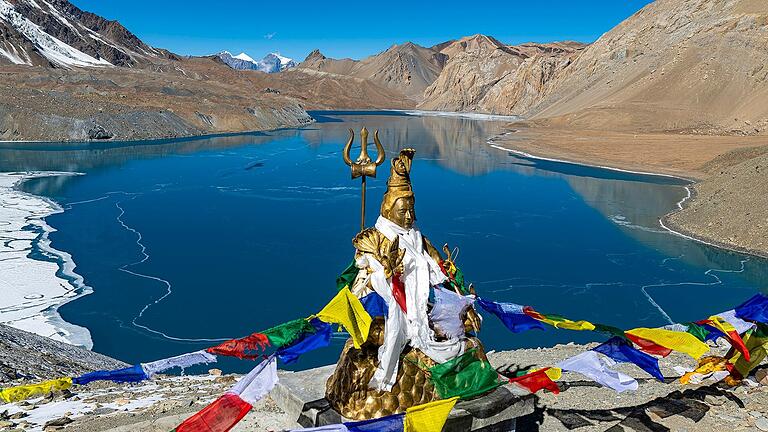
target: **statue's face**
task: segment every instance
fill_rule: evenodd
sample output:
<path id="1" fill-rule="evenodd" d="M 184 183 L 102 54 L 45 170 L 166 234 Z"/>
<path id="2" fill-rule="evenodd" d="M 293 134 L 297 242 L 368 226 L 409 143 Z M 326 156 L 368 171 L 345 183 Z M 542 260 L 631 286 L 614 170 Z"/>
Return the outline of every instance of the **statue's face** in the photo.
<path id="1" fill-rule="evenodd" d="M 403 197 L 396 200 L 391 210 L 391 213 L 388 218 L 393 222 L 405 229 L 411 229 L 416 219 L 415 214 L 415 199 L 412 197 Z"/>

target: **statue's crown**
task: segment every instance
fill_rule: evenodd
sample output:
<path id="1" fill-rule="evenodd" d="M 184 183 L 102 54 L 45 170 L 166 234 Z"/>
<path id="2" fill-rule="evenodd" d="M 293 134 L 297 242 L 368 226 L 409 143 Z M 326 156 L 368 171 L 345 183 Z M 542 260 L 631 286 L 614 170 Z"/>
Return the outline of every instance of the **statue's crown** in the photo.
<path id="1" fill-rule="evenodd" d="M 388 210 L 392 208 L 397 199 L 404 197 L 414 197 L 410 177 L 411 166 L 415 150 L 411 148 L 407 148 L 400 151 L 399 155 L 391 160 L 391 165 L 390 176 L 387 182 L 387 190 L 382 200 L 381 211 L 382 215 L 388 214 Z"/>

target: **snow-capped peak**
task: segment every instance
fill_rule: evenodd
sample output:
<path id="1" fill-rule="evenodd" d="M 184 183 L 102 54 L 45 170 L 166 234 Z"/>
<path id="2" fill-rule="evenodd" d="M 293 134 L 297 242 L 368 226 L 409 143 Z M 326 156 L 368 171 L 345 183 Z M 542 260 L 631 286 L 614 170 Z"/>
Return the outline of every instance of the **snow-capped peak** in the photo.
<path id="1" fill-rule="evenodd" d="M 274 52 L 270 54 L 279 59 L 281 64 L 284 65 L 286 65 L 294 61 L 293 59 L 285 57 L 279 54 L 279 53 Z"/>
<path id="2" fill-rule="evenodd" d="M 223 51 L 217 54 L 219 59 L 234 69 L 245 70 L 258 70 L 267 73 L 276 73 L 298 65 L 291 59 L 274 52 L 267 55 L 262 59 L 257 61 L 245 53 L 241 53 L 235 56 L 227 51 Z"/>
<path id="3" fill-rule="evenodd" d="M 256 63 L 256 61 L 251 57 L 245 53 L 244 52 L 240 52 L 242 53 L 232 57 L 234 58 L 249 62 L 254 63 Z"/>

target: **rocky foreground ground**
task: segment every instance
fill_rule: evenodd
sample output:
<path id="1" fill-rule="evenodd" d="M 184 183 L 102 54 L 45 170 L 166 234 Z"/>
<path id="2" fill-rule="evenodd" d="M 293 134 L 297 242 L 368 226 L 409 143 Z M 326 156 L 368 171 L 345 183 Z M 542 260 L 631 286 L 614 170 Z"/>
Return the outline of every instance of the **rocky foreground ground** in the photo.
<path id="1" fill-rule="evenodd" d="M 683 354 L 674 354 L 660 362 L 661 370 L 668 379 L 662 384 L 632 365 L 620 365 L 619 370 L 638 379 L 640 387 L 637 391 L 618 394 L 576 374 L 565 373 L 559 383 L 562 390 L 558 396 L 544 391 L 531 396 L 535 401 L 535 412 L 519 420 L 519 431 L 716 431 L 768 431 L 768 380 L 763 369 L 741 386 L 733 388 L 705 381 L 699 385 L 681 385 L 673 366 L 693 366 L 695 362 Z M 208 374 L 192 376 L 161 376 L 139 384 L 94 383 L 42 398 L 0 406 L 0 431 L 42 430 L 126 432 L 130 431 L 167 432 L 229 389 L 241 376 L 223 374 L 213 368 Z M 123 367 L 122 363 L 88 351 L 58 343 L 0 325 L 0 333 L 3 338 L 0 383 L 2 387 L 107 367 Z M 570 344 L 541 349 L 523 349 L 488 354 L 492 364 L 499 369 L 521 370 L 534 366 L 552 365 L 590 347 Z M 279 408 L 272 399 L 266 398 L 255 407 L 233 431 L 278 431 L 298 427 L 294 420 Z M 714 351 L 724 351 L 727 347 L 719 346 Z"/>

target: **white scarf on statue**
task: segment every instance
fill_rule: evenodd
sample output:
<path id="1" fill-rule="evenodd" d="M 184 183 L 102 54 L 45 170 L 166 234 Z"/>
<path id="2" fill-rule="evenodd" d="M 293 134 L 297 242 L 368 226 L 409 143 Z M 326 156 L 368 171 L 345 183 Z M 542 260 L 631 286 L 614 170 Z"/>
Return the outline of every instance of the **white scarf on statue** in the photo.
<path id="1" fill-rule="evenodd" d="M 427 312 L 427 304 L 431 287 L 443 283 L 446 279 L 438 264 L 425 249 L 420 231 L 415 228 L 407 230 L 380 215 L 375 226 L 390 242 L 399 237 L 399 247 L 404 251 L 402 280 L 405 288 L 407 314 L 403 312 L 393 296 L 391 279 L 386 278 L 383 265 L 370 254 L 366 254 L 365 258 L 374 271 L 371 275 L 371 283 L 374 289 L 388 304 L 388 314 L 384 331 L 384 343 L 379 349 L 378 356 L 379 364 L 370 383 L 370 387 L 389 392 L 396 381 L 399 357 L 406 343 L 410 341 L 411 346 L 420 350 L 436 362 L 443 363 L 463 353 L 464 345 L 460 339 L 451 339 L 441 342 L 436 342 L 434 333 L 429 327 Z"/>

